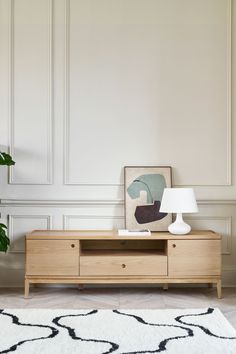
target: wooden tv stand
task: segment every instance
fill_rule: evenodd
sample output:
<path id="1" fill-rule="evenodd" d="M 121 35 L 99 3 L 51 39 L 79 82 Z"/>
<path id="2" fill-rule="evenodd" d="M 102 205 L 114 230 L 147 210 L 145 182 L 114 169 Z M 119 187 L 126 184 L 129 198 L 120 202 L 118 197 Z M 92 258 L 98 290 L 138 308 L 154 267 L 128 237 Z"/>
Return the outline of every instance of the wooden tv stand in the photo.
<path id="1" fill-rule="evenodd" d="M 176 236 L 166 232 L 154 232 L 149 236 L 118 236 L 117 231 L 61 231 L 37 230 L 26 235 L 26 261 L 25 284 L 25 298 L 29 293 L 29 287 L 31 283 L 53 283 L 90 284 L 94 283 L 107 284 L 119 283 L 124 284 L 137 284 L 141 283 L 156 284 L 162 284 L 165 289 L 169 283 L 202 283 L 217 284 L 218 298 L 221 298 L 221 236 L 211 231 L 193 231 L 189 234 Z"/>

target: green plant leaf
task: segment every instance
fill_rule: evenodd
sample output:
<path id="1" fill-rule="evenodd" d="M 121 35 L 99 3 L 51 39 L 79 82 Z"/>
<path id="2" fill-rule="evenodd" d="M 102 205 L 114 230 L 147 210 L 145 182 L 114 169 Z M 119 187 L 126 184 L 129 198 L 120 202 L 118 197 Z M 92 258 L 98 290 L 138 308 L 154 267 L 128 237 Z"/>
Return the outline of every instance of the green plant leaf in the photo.
<path id="1" fill-rule="evenodd" d="M 0 251 L 2 252 L 6 252 L 10 244 L 10 241 L 6 233 L 6 229 L 7 229 L 6 225 L 0 223 Z"/>
<path id="2" fill-rule="evenodd" d="M 6 252 L 10 244 L 10 241 L 6 233 L 7 227 L 5 224 L 0 223 L 0 252 Z M 0 165 L 4 165 L 9 166 L 15 165 L 15 160 L 14 162 L 12 158 L 9 154 L 0 151 Z"/>
<path id="3" fill-rule="evenodd" d="M 4 165 L 9 166 L 15 165 L 15 161 L 13 161 L 12 157 L 8 154 L 4 152 L 0 152 L 0 165 Z"/>
<path id="4" fill-rule="evenodd" d="M 4 224 L 0 223 L 0 228 L 4 228 L 7 229 L 7 226 Z"/>

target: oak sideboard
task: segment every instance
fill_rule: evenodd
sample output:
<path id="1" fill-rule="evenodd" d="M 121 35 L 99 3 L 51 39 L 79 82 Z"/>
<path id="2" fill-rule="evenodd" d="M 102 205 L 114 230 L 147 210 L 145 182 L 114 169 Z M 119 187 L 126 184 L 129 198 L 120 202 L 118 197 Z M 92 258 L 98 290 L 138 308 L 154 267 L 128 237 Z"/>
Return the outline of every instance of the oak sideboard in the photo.
<path id="1" fill-rule="evenodd" d="M 167 232 L 152 232 L 150 236 L 118 236 L 117 231 L 86 231 L 36 230 L 26 235 L 25 295 L 28 298 L 30 283 L 81 284 L 137 284 L 145 283 L 150 284 L 162 284 L 165 289 L 172 283 L 201 283 L 216 284 L 218 297 L 221 298 L 221 236 L 213 231 L 193 231 L 187 235 L 173 235 Z"/>

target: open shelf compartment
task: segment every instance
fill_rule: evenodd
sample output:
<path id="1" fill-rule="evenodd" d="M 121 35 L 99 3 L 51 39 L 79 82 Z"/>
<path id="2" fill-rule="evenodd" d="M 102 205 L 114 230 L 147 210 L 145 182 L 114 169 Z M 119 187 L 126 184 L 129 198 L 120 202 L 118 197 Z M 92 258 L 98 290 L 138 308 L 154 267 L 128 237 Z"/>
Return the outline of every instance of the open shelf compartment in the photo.
<path id="1" fill-rule="evenodd" d="M 167 256 L 167 240 L 105 240 L 101 241 L 93 240 L 80 240 L 80 257 L 87 256 L 132 256 L 149 256 L 153 255 L 162 256 Z"/>

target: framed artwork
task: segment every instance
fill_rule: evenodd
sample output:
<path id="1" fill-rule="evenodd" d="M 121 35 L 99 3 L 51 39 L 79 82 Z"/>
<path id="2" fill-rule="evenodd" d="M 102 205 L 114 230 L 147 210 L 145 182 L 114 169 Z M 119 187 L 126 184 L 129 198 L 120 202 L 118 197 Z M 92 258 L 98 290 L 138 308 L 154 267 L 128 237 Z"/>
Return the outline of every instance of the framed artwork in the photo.
<path id="1" fill-rule="evenodd" d="M 159 211 L 164 188 L 168 188 L 171 187 L 172 180 L 171 175 L 171 167 L 167 166 L 142 166 L 124 166 L 124 183 L 125 205 L 125 227 L 130 230 L 137 229 L 148 229 L 151 231 L 167 231 L 169 225 L 172 221 L 172 214 L 162 213 Z"/>

